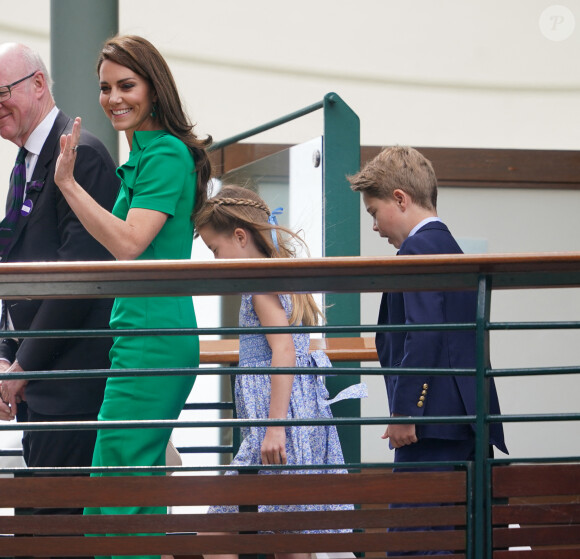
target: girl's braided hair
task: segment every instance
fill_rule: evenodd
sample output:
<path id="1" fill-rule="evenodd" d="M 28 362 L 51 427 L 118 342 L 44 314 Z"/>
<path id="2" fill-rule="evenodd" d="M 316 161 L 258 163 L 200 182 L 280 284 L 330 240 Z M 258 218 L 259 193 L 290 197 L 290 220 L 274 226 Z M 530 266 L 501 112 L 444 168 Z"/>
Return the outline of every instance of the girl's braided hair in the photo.
<path id="1" fill-rule="evenodd" d="M 233 235 L 236 228 L 242 228 L 251 234 L 256 245 L 265 258 L 287 258 L 296 256 L 296 242 L 307 249 L 303 239 L 299 235 L 284 227 L 267 222 L 271 212 L 268 206 L 259 195 L 251 190 L 235 185 L 228 185 L 223 187 L 217 195 L 208 199 L 196 215 L 195 226 L 197 231 L 205 226 L 211 226 L 217 234 Z M 323 316 L 311 294 L 291 294 L 292 302 L 292 313 L 289 320 L 290 324 L 316 325 Z M 276 244 L 273 239 L 274 234 L 277 240 Z"/>

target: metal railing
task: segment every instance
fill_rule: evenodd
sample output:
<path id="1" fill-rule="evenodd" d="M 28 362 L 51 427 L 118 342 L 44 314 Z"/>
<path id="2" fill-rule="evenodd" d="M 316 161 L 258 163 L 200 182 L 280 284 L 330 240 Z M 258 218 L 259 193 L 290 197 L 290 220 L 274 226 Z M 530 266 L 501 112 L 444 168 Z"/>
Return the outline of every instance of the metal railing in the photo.
<path id="1" fill-rule="evenodd" d="M 580 252 L 529 255 L 441 256 L 421 256 L 378 258 L 351 257 L 296 260 L 292 259 L 198 262 L 134 262 L 7 264 L 0 267 L 0 297 L 4 299 L 68 297 L 103 297 L 137 295 L 218 295 L 243 292 L 306 292 L 349 293 L 427 290 L 478 290 L 477 321 L 470 324 L 379 326 L 354 323 L 313 327 L 194 329 L 115 331 L 115 335 L 191 334 L 206 335 L 258 332 L 320 332 L 328 335 L 380 331 L 440 329 L 475 329 L 477 341 L 477 365 L 475 369 L 438 370 L 335 367 L 332 372 L 337 375 L 422 374 L 476 375 L 477 383 L 477 412 L 475 416 L 424 418 L 391 418 L 386 415 L 371 417 L 337 417 L 332 420 L 255 420 L 225 419 L 213 421 L 149 421 L 25 424 L 5 423 L 0 425 L 0 430 L 127 428 L 240 427 L 244 425 L 297 425 L 328 424 L 361 426 L 396 423 L 472 423 L 476 429 L 476 453 L 474 463 L 468 466 L 469 479 L 472 483 L 473 522 L 468 524 L 469 546 L 467 557 L 485 558 L 491 528 L 489 504 L 490 469 L 493 464 L 514 461 L 510 459 L 490 459 L 487 454 L 489 426 L 495 422 L 579 421 L 580 413 L 491 415 L 486 413 L 488 406 L 486 385 L 492 377 L 565 374 L 580 375 L 580 366 L 506 369 L 496 370 L 490 367 L 490 332 L 495 330 L 580 329 L 580 321 L 564 322 L 490 322 L 491 297 L 494 290 L 509 289 L 535 289 L 553 287 L 580 287 Z M 177 369 L 62 371 L 33 371 L 22 373 L 0 374 L 0 380 L 8 378 L 84 378 L 96 376 L 165 375 L 193 374 L 191 368 Z M 110 336 L 108 329 L 87 331 L 14 331 L 13 337 L 65 337 Z M 148 468 L 154 470 L 226 470 L 228 466 L 183 466 L 179 468 Z M 236 374 L 235 366 L 216 369 L 195 369 L 195 374 Z M 303 369 L 278 369 L 252 370 L 256 374 L 304 373 Z M 392 463 L 348 463 L 350 469 L 390 467 Z M 554 461 L 580 460 L 580 454 L 541 460 Z M 19 473 L 22 468 L 4 468 L 0 473 Z M 88 471 L 82 468 L 67 469 L 68 473 Z M 120 471 L 121 467 L 95 470 Z M 532 456 L 521 460 L 537 460 Z M 141 471 L 147 468 L 130 468 Z"/>

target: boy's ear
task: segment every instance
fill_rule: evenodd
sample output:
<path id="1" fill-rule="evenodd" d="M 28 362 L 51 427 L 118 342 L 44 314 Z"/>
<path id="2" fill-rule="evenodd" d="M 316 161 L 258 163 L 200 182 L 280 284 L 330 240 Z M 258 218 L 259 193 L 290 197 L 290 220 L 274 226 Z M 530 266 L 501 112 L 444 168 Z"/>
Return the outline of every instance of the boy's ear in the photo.
<path id="1" fill-rule="evenodd" d="M 408 196 L 403 190 L 399 189 L 395 189 L 392 194 L 395 201 L 398 207 L 399 206 L 402 210 L 406 209 L 408 202 Z"/>

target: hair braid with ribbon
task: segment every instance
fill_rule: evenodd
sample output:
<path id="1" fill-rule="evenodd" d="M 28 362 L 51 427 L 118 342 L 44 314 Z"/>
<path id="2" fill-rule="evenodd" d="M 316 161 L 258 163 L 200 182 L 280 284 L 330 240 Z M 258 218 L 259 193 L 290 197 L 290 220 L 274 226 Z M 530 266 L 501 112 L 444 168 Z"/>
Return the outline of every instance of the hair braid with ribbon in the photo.
<path id="1" fill-rule="evenodd" d="M 285 256 L 285 251 L 290 255 L 294 255 L 294 249 L 287 246 L 281 253 L 278 231 L 280 227 L 278 223 L 277 216 L 283 214 L 283 207 L 278 207 L 272 211 L 269 208 L 255 193 L 247 189 L 242 189 L 244 197 L 231 197 L 226 194 L 233 188 L 242 188 L 240 187 L 227 186 L 219 193 L 221 194 L 207 201 L 207 206 L 217 206 L 221 208 L 229 207 L 232 218 L 238 221 L 244 217 L 245 224 L 240 223 L 235 226 L 240 226 L 247 225 L 251 222 L 254 226 L 259 226 L 263 221 L 263 217 L 267 217 L 266 222 L 269 226 L 273 247 L 277 254 L 271 254 L 271 251 L 267 251 L 267 256 Z M 196 223 L 196 227 L 201 227 L 204 223 L 206 212 L 202 212 L 197 218 Z M 252 211 L 237 211 L 233 208 L 243 208 L 241 207 L 251 208 L 263 212 L 264 216 Z M 248 198 L 253 194 L 257 199 Z M 295 236 L 293 233 L 289 232 L 291 236 Z M 217 229 L 214 222 L 212 225 Z"/>

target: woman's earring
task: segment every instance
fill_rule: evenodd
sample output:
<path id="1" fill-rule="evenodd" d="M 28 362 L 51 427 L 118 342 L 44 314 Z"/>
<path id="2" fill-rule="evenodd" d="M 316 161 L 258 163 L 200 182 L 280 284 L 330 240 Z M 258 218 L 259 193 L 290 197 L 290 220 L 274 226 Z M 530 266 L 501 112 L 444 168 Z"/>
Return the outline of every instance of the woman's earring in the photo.
<path id="1" fill-rule="evenodd" d="M 150 114 L 151 118 L 155 119 L 157 115 L 157 110 L 158 108 L 157 103 L 153 103 L 152 108 L 152 110 Z"/>

